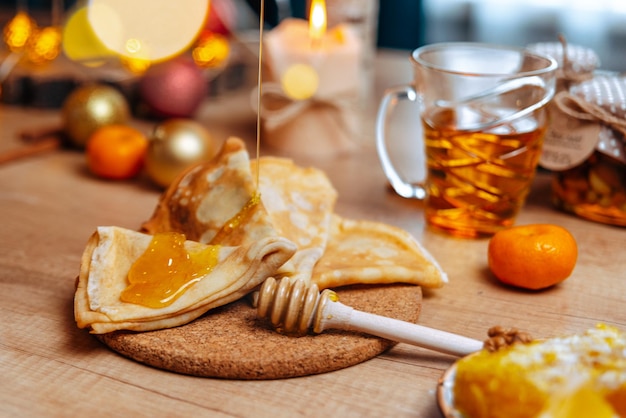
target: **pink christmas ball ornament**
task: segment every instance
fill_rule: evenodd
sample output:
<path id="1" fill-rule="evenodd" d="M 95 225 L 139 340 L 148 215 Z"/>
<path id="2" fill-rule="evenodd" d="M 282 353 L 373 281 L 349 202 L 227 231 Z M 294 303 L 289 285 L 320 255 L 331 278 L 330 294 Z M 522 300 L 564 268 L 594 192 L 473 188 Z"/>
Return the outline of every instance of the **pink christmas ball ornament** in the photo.
<path id="1" fill-rule="evenodd" d="M 208 83 L 202 72 L 191 59 L 179 57 L 171 60 L 155 64 L 146 71 L 139 84 L 139 95 L 141 100 L 147 107 L 151 114 L 157 117 L 167 118 L 174 117 L 191 117 L 195 113 L 208 92 Z"/>

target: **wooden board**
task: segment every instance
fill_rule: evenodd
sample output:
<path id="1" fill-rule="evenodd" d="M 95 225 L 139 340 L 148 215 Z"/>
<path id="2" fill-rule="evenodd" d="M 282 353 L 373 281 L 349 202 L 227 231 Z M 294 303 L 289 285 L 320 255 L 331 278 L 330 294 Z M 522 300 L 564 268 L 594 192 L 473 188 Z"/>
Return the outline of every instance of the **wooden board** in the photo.
<path id="1" fill-rule="evenodd" d="M 395 342 L 350 331 L 328 330 L 321 334 L 312 334 L 299 337 L 283 335 L 275 331 L 267 321 L 257 317 L 256 312 L 245 299 L 212 311 L 187 325 L 175 328 L 142 333 L 116 332 L 99 336 L 101 340 L 112 349 L 125 356 L 151 366 L 179 373 L 205 377 L 258 380 L 297 377 L 334 371 L 360 363 L 376 356 L 393 346 Z M 356 309 L 415 323 L 420 315 L 422 295 L 420 286 L 398 284 L 381 286 L 351 286 L 337 290 L 341 302 Z"/>

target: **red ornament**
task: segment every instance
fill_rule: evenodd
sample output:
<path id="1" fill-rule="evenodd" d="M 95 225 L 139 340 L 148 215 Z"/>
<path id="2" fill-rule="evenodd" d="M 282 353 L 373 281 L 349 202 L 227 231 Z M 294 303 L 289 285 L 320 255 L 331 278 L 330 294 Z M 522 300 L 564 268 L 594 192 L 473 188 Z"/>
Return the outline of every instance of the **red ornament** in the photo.
<path id="1" fill-rule="evenodd" d="M 180 57 L 161 63 L 155 64 L 148 69 L 142 78 L 139 85 L 139 96 L 154 116 L 167 118 L 172 117 L 191 117 L 196 111 L 203 100 L 207 95 L 208 84 L 201 70 L 189 59 Z"/>

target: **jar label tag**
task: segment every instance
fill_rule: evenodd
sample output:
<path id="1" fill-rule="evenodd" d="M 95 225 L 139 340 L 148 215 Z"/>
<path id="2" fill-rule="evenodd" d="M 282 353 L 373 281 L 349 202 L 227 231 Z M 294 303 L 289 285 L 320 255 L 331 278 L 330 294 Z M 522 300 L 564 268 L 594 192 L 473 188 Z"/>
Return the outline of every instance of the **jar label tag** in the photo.
<path id="1" fill-rule="evenodd" d="M 572 117 L 562 112 L 555 106 L 550 106 L 549 110 L 550 114 L 551 122 L 545 136 L 542 154 L 539 163 L 545 169 L 556 171 L 562 171 L 579 165 L 584 161 L 593 153 L 596 148 L 601 128 L 601 124 L 597 121 L 582 120 L 577 118 Z"/>

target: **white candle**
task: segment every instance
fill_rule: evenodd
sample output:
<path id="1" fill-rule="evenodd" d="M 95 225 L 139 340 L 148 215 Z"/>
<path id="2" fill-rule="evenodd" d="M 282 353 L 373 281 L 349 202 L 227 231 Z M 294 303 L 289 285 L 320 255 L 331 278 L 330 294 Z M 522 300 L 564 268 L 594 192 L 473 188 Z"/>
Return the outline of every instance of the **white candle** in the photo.
<path id="1" fill-rule="evenodd" d="M 265 38 L 265 44 L 266 62 L 271 73 L 271 79 L 282 84 L 284 75 L 294 66 L 299 65 L 301 69 L 307 66 L 317 75 L 317 88 L 312 92 L 312 96 L 326 100 L 330 99 L 334 96 L 352 92 L 358 96 L 361 78 L 360 68 L 362 45 L 360 40 L 349 26 L 341 24 L 321 34 L 318 38 L 312 37 L 309 28 L 309 24 L 305 19 L 284 19 L 274 30 L 268 32 Z M 310 75 L 302 71 L 303 82 L 311 82 Z M 292 96 L 286 91 L 287 96 Z"/>
<path id="2" fill-rule="evenodd" d="M 324 0 L 312 0 L 310 21 L 299 19 L 285 19 L 276 28 L 265 35 L 263 47 L 266 68 L 261 97 L 262 117 L 264 121 L 265 139 L 267 144 L 290 154 L 333 154 L 349 152 L 355 149 L 360 133 L 360 107 L 363 89 L 362 68 L 362 42 L 351 27 L 341 24 L 327 30 Z"/>

